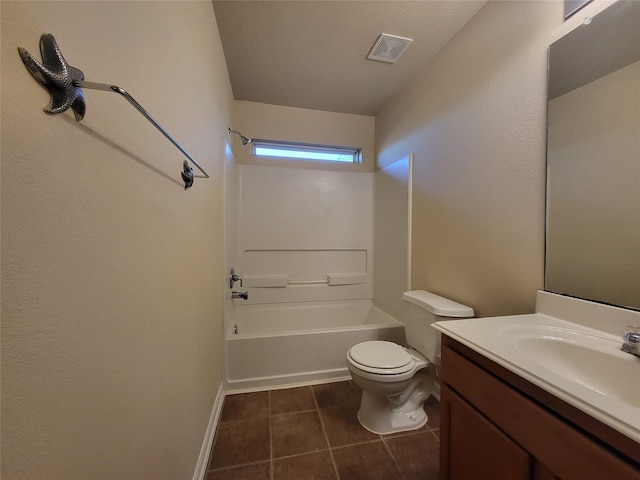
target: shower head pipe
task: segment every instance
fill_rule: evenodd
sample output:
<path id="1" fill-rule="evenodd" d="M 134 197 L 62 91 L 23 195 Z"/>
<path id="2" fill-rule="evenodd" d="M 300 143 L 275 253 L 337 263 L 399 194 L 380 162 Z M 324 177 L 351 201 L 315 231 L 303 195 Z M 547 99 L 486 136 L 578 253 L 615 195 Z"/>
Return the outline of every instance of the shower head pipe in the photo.
<path id="1" fill-rule="evenodd" d="M 230 127 L 228 130 L 230 134 L 237 134 L 240 138 L 243 146 L 246 145 L 252 141 L 252 139 L 248 138 L 245 136 L 240 132 L 236 130 L 232 130 Z"/>

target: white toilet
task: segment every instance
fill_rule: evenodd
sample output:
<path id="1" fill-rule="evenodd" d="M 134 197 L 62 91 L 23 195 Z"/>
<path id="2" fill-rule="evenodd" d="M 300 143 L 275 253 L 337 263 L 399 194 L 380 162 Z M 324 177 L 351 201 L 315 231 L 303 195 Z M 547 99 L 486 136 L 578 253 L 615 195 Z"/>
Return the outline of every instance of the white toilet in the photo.
<path id="1" fill-rule="evenodd" d="M 403 293 L 403 322 L 405 326 L 408 348 L 388 341 L 369 341 L 360 343 L 350 348 L 347 354 L 347 365 L 353 380 L 363 391 L 358 417 L 361 424 L 372 433 L 383 434 L 418 429 L 427 423 L 427 416 L 423 408 L 424 401 L 433 393 L 440 361 L 440 333 L 431 327 L 432 323 L 449 318 L 465 318 L 474 316 L 473 309 L 450 300 L 423 290 L 417 290 Z"/>

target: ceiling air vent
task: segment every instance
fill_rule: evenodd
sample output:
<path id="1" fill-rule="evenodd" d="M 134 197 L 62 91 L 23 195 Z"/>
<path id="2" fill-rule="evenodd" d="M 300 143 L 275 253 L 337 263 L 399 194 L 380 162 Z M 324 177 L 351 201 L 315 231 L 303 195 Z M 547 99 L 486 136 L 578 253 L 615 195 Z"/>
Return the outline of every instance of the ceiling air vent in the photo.
<path id="1" fill-rule="evenodd" d="M 367 59 L 380 61 L 390 63 L 395 63 L 405 50 L 413 41 L 413 39 L 382 33 L 378 38 L 370 52 Z"/>

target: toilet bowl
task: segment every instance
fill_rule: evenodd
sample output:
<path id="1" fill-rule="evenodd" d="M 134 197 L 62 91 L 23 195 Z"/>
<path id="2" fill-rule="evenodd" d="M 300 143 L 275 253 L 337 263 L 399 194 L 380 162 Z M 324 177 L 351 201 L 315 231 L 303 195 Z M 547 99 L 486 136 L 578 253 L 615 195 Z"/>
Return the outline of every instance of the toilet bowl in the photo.
<path id="1" fill-rule="evenodd" d="M 408 349 L 391 342 L 381 341 L 370 341 L 358 344 L 350 349 L 347 356 L 348 368 L 353 380 L 363 391 L 358 418 L 361 424 L 368 430 L 378 434 L 410 430 L 420 428 L 427 422 L 427 417 L 421 404 L 430 396 L 433 388 L 433 382 L 427 372 L 429 362 L 415 350 Z"/>
<path id="2" fill-rule="evenodd" d="M 351 347 L 347 353 L 347 366 L 353 380 L 363 391 L 358 417 L 359 422 L 368 430 L 377 434 L 384 434 L 417 429 L 425 425 L 428 419 L 423 407 L 425 400 L 431 396 L 436 386 L 436 370 L 440 357 L 440 334 L 430 325 L 446 316 L 460 318 L 473 316 L 473 309 L 425 291 L 420 290 L 403 293 L 404 307 L 402 320 L 405 326 L 408 345 L 416 348 L 405 347 L 392 342 L 375 340 L 360 343 Z"/>

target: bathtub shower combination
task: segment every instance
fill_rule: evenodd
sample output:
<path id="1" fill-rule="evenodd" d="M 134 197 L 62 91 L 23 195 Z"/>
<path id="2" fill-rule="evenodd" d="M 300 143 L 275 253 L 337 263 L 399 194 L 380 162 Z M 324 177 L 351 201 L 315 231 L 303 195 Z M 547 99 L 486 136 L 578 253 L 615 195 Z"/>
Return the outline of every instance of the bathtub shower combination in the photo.
<path id="1" fill-rule="evenodd" d="M 226 359 L 229 390 L 237 390 L 325 381 L 350 379 L 344 353 L 358 343 L 371 340 L 386 340 L 403 344 L 405 339 L 404 325 L 380 309 L 370 300 L 335 300 L 331 301 L 244 305 L 236 305 L 235 310 L 235 326 L 226 334 Z"/>
<path id="2" fill-rule="evenodd" d="M 225 182 L 229 195 L 226 204 L 225 227 L 228 268 L 236 267 L 229 277 L 225 315 L 226 392 L 234 392 L 350 379 L 345 354 L 353 345 L 372 340 L 386 340 L 404 344 L 405 329 L 399 318 L 402 307 L 402 294 L 409 285 L 409 254 L 410 158 L 406 157 L 377 172 L 351 172 L 263 165 L 238 164 Z M 386 226 L 376 234 L 374 222 Z M 374 211 L 374 199 L 381 205 L 388 206 Z M 378 251 L 374 259 L 374 244 L 377 237 Z M 374 279 L 374 270 L 381 273 Z"/>

